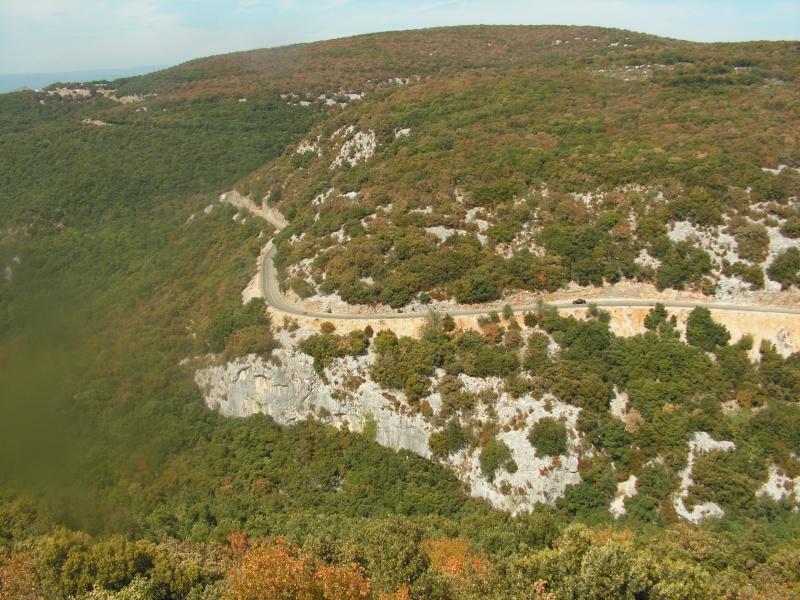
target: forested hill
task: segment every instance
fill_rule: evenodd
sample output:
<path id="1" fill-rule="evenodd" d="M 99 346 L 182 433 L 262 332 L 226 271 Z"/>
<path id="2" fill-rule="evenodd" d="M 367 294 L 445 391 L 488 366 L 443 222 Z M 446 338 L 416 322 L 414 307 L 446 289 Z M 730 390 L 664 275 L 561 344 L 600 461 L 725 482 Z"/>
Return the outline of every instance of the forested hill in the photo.
<path id="1" fill-rule="evenodd" d="M 304 331 L 291 319 L 276 321 L 262 303 L 241 301 L 272 227 L 218 199 L 234 189 L 285 214 L 290 224 L 277 238 L 276 264 L 290 297 L 365 305 L 365 311 L 479 303 L 516 290 L 537 292 L 625 282 L 765 302 L 800 283 L 799 177 L 800 53 L 798 43 L 697 44 L 617 30 L 577 27 L 467 27 L 381 34 L 200 59 L 153 74 L 110 82 L 59 83 L 47 89 L 0 95 L 0 598 L 252 598 L 283 592 L 296 597 L 329 598 L 784 598 L 798 593 L 800 519 L 797 510 L 800 360 L 742 338 L 729 346 L 726 331 L 698 310 L 688 337 L 663 306 L 649 314 L 646 334 L 625 339 L 610 334 L 607 314 L 590 306 L 585 320 L 561 317 L 548 306 L 524 316 L 489 314 L 479 331 L 464 331 L 434 313 L 419 340 L 385 331 Z M 434 461 L 374 443 L 375 424 L 359 432 L 325 426 L 323 406 L 310 409 L 318 419 L 282 426 L 265 415 L 228 419 L 206 407 L 194 373 L 246 356 L 280 370 L 279 356 L 311 354 L 322 378 L 333 361 L 372 361 L 370 372 L 350 374 L 336 392 L 342 401 L 369 378 L 396 409 L 424 422 Z M 556 471 L 567 446 L 577 466 L 565 496 L 513 517 L 467 495 L 447 458 L 467 449 L 500 494 L 527 494 L 504 486 L 505 477 L 518 467 L 501 436 L 513 436 Z M 556 406 L 578 419 L 576 428 L 548 418 L 534 431 L 520 414 L 501 427 L 493 416 L 499 393 L 464 385 L 468 378 L 492 380 L 507 403 L 523 396 L 546 413 Z M 695 526 L 677 522 L 672 499 L 684 490 L 691 507 L 717 502 L 727 515 Z M 696 461 L 693 487 L 680 477 L 704 433 L 720 443 Z M 619 392 L 630 396 L 630 425 L 612 414 L 608 401 Z M 639 477 L 639 494 L 625 498 L 616 488 Z M 628 512 L 615 521 L 608 507 L 615 494 Z"/>
<path id="2" fill-rule="evenodd" d="M 300 297 L 335 295 L 350 303 L 403 307 L 423 295 L 469 303 L 496 299 L 506 290 L 556 290 L 572 281 L 591 286 L 628 279 L 652 282 L 659 288 L 694 289 L 724 298 L 754 291 L 788 289 L 796 278 L 796 240 L 800 234 L 800 216 L 790 202 L 800 187 L 797 108 L 798 54 L 796 42 L 698 44 L 609 29 L 574 27 L 467 27 L 380 34 L 200 59 L 149 76 L 118 82 L 117 96 L 152 94 L 146 116 L 127 104 L 102 111 L 100 119 L 115 124 L 167 125 L 172 117 L 163 110 L 189 110 L 188 101 L 274 101 L 304 108 L 320 120 L 304 141 L 238 184 L 240 190 L 281 209 L 292 221 L 277 259 L 285 279 Z M 190 109 L 213 128 L 218 117 Z M 445 266 L 437 270 L 427 268 L 434 259 Z"/>
<path id="3" fill-rule="evenodd" d="M 560 27 L 464 26 L 366 35 L 323 42 L 244 52 L 199 59 L 156 73 L 124 82 L 120 90 L 126 93 L 157 92 L 195 95 L 199 93 L 251 93 L 291 92 L 311 95 L 314 99 L 318 94 L 370 90 L 399 79 L 446 76 L 467 70 L 510 67 L 535 64 L 587 64 L 611 54 L 646 48 L 659 53 L 674 50 L 673 61 L 680 58 L 680 49 L 695 46 L 689 43 L 621 30 L 591 27 Z"/>
<path id="4" fill-rule="evenodd" d="M 399 309 L 420 297 L 471 303 L 497 299 L 506 290 L 556 290 L 572 281 L 591 286 L 628 279 L 655 283 L 658 288 L 693 289 L 723 297 L 755 291 L 788 289 L 795 280 L 800 217 L 792 201 L 800 187 L 798 132 L 798 51 L 795 43 L 692 44 L 616 31 L 576 28 L 471 28 L 362 38 L 332 43 L 323 56 L 306 49 L 319 65 L 335 58 L 348 64 L 340 80 L 320 78 L 320 85 L 279 77 L 287 100 L 321 106 L 343 99 L 348 107 L 319 123 L 299 145 L 240 184 L 240 191 L 279 207 L 290 219 L 276 262 L 292 289 L 302 297 L 335 294 L 351 304 L 380 304 Z M 364 65 L 361 83 L 354 72 L 351 56 Z M 372 71 L 372 59 L 380 60 L 381 71 Z"/>

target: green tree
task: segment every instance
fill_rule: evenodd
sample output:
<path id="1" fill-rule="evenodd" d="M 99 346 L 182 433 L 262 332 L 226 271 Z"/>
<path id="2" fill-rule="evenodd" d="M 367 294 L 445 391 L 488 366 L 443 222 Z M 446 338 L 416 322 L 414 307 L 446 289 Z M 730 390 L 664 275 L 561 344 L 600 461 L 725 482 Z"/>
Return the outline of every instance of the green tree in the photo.
<path id="1" fill-rule="evenodd" d="M 767 270 L 767 274 L 770 279 L 781 284 L 783 290 L 789 289 L 793 285 L 800 283 L 800 248 L 792 247 L 777 255 Z"/>
<path id="2" fill-rule="evenodd" d="M 482 450 L 479 459 L 481 470 L 484 476 L 493 481 L 495 477 L 497 470 L 504 469 L 511 473 L 516 472 L 517 466 L 511 455 L 511 450 L 505 442 L 496 438 L 492 438 Z"/>
<path id="3" fill-rule="evenodd" d="M 544 456 L 555 456 L 565 454 L 567 450 L 568 435 L 565 425 L 551 417 L 544 417 L 534 424 L 529 434 L 528 439 L 532 446 L 536 449 L 537 455 Z"/>
<path id="4" fill-rule="evenodd" d="M 498 283 L 481 275 L 476 274 L 464 279 L 457 281 L 455 285 L 457 294 L 457 299 L 459 303 L 472 304 L 492 301 L 499 298 L 502 290 Z"/>
<path id="5" fill-rule="evenodd" d="M 697 346 L 708 352 L 713 352 L 715 348 L 726 345 L 730 338 L 730 334 L 724 326 L 717 324 L 712 320 L 710 310 L 706 308 L 698 306 L 691 312 L 687 322 L 686 334 L 687 342 L 693 346 Z"/>
<path id="6" fill-rule="evenodd" d="M 664 304 L 658 302 L 645 318 L 644 325 L 648 330 L 657 331 L 659 326 L 664 324 L 667 322 L 668 314 Z"/>
<path id="7" fill-rule="evenodd" d="M 445 458 L 459 451 L 465 447 L 467 443 L 467 439 L 464 431 L 457 418 L 454 418 L 450 420 L 442 431 L 431 434 L 429 441 L 429 447 L 434 456 L 441 458 Z"/>

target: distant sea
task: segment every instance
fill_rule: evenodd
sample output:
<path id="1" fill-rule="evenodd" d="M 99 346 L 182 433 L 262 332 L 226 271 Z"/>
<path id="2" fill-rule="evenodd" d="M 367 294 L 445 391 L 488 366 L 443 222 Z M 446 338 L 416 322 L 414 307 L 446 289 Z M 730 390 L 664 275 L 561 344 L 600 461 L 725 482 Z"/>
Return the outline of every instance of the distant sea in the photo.
<path id="1" fill-rule="evenodd" d="M 55 82 L 83 82 L 99 80 L 113 80 L 118 78 L 142 75 L 166 68 L 170 65 L 148 66 L 113 69 L 100 69 L 53 73 L 29 73 L 0 75 L 0 94 L 25 89 L 39 90 Z"/>

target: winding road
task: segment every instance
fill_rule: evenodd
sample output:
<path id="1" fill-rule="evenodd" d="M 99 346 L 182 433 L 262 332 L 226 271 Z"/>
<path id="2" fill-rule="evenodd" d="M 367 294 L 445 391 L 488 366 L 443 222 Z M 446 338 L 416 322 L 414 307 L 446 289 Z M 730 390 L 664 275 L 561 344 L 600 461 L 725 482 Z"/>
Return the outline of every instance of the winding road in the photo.
<path id="1" fill-rule="evenodd" d="M 267 303 L 280 311 L 297 316 L 316 317 L 328 320 L 364 320 L 425 318 L 429 315 L 429 311 L 418 312 L 354 314 L 346 314 L 310 311 L 289 303 L 280 291 L 278 283 L 277 272 L 273 264 L 273 259 L 276 249 L 274 245 L 264 254 L 262 268 L 262 280 L 264 297 Z M 590 301 L 600 307 L 652 307 L 660 301 L 667 308 L 692 308 L 699 306 L 715 310 L 788 315 L 800 315 L 800 309 L 794 308 L 747 306 L 727 304 L 647 299 L 643 300 L 627 299 L 600 299 Z M 466 316 L 487 314 L 499 308 L 465 308 L 446 311 L 452 316 Z M 262 213 L 258 215 L 266 219 L 280 231 L 284 225 L 269 215 Z M 548 302 L 555 307 L 573 307 L 571 300 Z M 536 310 L 536 305 L 512 306 L 516 312 Z"/>

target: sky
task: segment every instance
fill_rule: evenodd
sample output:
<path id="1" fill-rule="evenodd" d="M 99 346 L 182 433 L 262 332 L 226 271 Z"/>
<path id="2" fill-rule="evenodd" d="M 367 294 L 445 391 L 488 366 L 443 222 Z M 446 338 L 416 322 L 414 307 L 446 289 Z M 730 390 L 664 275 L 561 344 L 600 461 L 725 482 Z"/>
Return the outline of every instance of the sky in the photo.
<path id="1" fill-rule="evenodd" d="M 0 0 L 0 74 L 27 73 L 47 73 L 176 64 L 195 58 L 236 51 L 331 39 L 366 33 L 467 24 L 548 24 L 608 26 L 694 41 L 800 40 L 800 0 L 196 0 Z"/>

